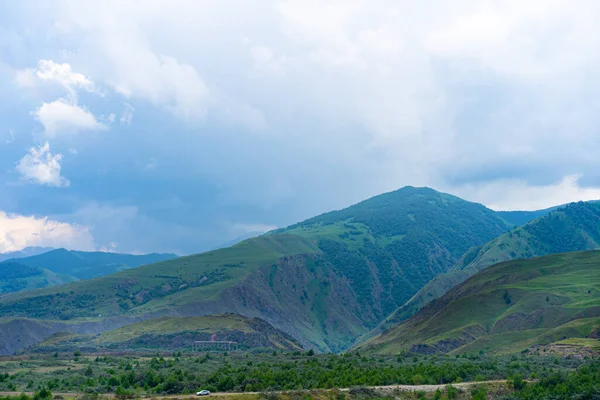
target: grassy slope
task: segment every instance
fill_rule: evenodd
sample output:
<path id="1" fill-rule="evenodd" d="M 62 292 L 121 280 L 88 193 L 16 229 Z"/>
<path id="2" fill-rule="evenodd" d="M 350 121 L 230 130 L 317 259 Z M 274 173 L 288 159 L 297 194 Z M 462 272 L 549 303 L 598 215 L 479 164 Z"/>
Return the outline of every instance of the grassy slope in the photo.
<path id="1" fill-rule="evenodd" d="M 176 299 L 168 305 L 176 305 L 178 300 L 185 301 L 180 294 L 185 291 L 186 296 L 198 297 L 206 300 L 214 298 L 224 289 L 238 283 L 254 270 L 263 265 L 274 262 L 285 255 L 313 253 L 319 251 L 312 242 L 292 235 L 280 235 L 251 239 L 230 248 L 175 259 L 119 272 L 108 276 L 30 292 L 17 293 L 0 299 L 0 310 L 4 316 L 24 316 L 36 318 L 63 319 L 82 317 L 111 316 L 121 314 L 133 308 L 143 306 L 148 310 L 159 308 L 164 303 Z"/>
<path id="2" fill-rule="evenodd" d="M 426 306 L 412 318 L 359 346 L 372 352 L 381 353 L 394 353 L 404 349 L 458 353 L 483 350 L 501 352 L 517 351 L 535 344 L 545 344 L 571 337 L 585 337 L 600 325 L 600 251 L 569 253 L 502 263 L 486 269 L 477 274 L 439 299 Z"/>
<path id="3" fill-rule="evenodd" d="M 300 345 L 287 335 L 261 320 L 249 318 L 234 314 L 215 315 L 194 317 L 164 317 L 141 321 L 96 335 L 85 335 L 58 333 L 39 343 L 36 347 L 37 351 L 52 352 L 72 348 L 120 349 L 129 347 L 146 348 L 158 347 L 176 349 L 191 348 L 191 343 L 195 340 L 214 340 L 230 340 L 235 341 L 242 345 L 252 347 L 269 347 L 301 350 Z"/>
<path id="4" fill-rule="evenodd" d="M 364 336 L 364 340 L 374 336 L 410 317 L 426 304 L 431 301 L 442 296 L 449 290 L 484 268 L 500 262 L 566 252 L 600 249 L 600 203 L 596 202 L 580 203 L 566 205 L 532 221 L 524 226 L 515 228 L 479 248 L 475 247 L 466 252 L 460 260 L 449 272 L 440 274 L 430 281 L 412 298 L 405 304 L 393 313 L 373 331 Z"/>
<path id="5" fill-rule="evenodd" d="M 275 326 L 304 340 L 303 344 L 315 345 L 324 350 L 342 350 L 412 296 L 435 275 L 448 270 L 469 247 L 482 244 L 508 230 L 507 223 L 486 207 L 425 188 L 408 188 L 378 196 L 346 209 L 325 214 L 262 237 L 250 239 L 232 247 L 146 266 L 54 289 L 13 295 L 0 300 L 0 311 L 2 315 L 65 320 L 119 316 L 145 318 L 166 315 L 205 315 L 211 313 L 231 312 L 264 319 Z"/>

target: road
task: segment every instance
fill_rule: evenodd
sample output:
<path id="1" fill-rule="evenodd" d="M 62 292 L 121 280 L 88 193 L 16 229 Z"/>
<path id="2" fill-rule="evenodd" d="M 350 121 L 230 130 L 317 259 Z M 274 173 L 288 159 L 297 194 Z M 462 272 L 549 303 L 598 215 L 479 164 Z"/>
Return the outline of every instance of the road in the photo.
<path id="1" fill-rule="evenodd" d="M 385 391 L 417 391 L 434 392 L 438 389 L 443 389 L 448 385 L 445 384 L 441 385 L 394 385 L 367 387 L 370 389 Z M 460 389 L 464 389 L 473 386 L 483 384 L 504 384 L 507 380 L 489 380 L 491 381 L 470 382 L 454 383 L 450 385 Z M 207 398 L 224 398 L 236 396 L 250 396 L 259 394 L 262 392 L 222 392 L 218 393 L 213 393 Z M 161 396 L 150 396 L 148 397 L 160 399 L 187 399 L 198 398 L 194 395 L 175 395 Z M 82 393 L 53 393 L 54 396 L 60 395 L 66 398 L 82 396 Z M 0 392 L 0 396 L 16 396 L 20 394 L 16 392 Z M 109 398 L 114 398 L 114 394 L 106 394 L 102 397 Z M 351 388 L 341 388 L 340 391 L 347 392 Z M 273 391 L 272 393 L 285 393 L 291 391 Z M 30 396 L 34 393 L 28 392 L 24 392 Z M 326 390 L 324 389 L 314 389 L 317 390 Z"/>

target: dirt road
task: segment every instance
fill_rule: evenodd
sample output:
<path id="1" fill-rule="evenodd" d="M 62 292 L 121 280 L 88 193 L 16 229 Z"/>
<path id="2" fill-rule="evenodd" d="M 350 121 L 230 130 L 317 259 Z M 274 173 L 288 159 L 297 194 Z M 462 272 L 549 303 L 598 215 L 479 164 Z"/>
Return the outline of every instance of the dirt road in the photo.
<path id="1" fill-rule="evenodd" d="M 381 391 L 417 391 L 434 392 L 438 389 L 443 389 L 448 385 L 445 384 L 441 385 L 394 385 L 369 387 L 367 388 Z M 250 397 L 258 395 L 262 392 L 222 392 L 218 393 L 213 393 L 205 398 Z M 506 380 L 494 380 L 490 381 L 470 382 L 454 383 L 450 385 L 460 389 L 464 389 L 473 386 L 483 384 L 505 384 Z M 165 399 L 190 399 L 198 397 L 192 393 L 192 395 L 186 394 L 187 395 L 148 396 L 148 398 Z M 83 396 L 83 393 L 53 393 L 54 396 L 60 395 L 65 398 L 70 398 Z M 16 396 L 20 394 L 16 392 L 0 392 L 0 396 Z M 109 398 L 114 398 L 114 394 L 106 394 L 102 397 Z M 273 391 L 272 393 L 282 394 L 291 391 Z M 344 392 L 348 392 L 351 388 L 341 388 L 340 391 Z M 30 396 L 34 393 L 28 392 L 24 392 Z M 327 389 L 314 389 L 318 391 Z"/>

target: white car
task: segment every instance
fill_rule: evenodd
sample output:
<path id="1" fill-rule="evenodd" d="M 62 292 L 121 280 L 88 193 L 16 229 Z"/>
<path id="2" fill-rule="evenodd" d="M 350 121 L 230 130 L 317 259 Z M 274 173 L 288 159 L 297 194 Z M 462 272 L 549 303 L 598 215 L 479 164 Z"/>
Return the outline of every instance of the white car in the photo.
<path id="1" fill-rule="evenodd" d="M 195 394 L 198 396 L 206 396 L 210 395 L 210 391 L 206 390 L 202 390 L 198 392 Z"/>

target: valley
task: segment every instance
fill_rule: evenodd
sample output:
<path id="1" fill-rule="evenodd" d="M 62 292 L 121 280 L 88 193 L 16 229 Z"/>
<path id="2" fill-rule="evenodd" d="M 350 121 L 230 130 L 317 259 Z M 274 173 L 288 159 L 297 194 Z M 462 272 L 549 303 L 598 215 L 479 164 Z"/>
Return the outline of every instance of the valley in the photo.
<path id="1" fill-rule="evenodd" d="M 394 398 L 485 398 L 486 393 L 496 398 L 528 398 L 527 390 L 549 392 L 556 390 L 556 365 L 576 393 L 599 389 L 582 383 L 598 373 L 600 322 L 600 236 L 600 203 L 575 203 L 536 212 L 500 212 L 427 188 L 406 187 L 224 248 L 184 257 L 165 254 L 135 255 L 77 252 L 58 249 L 0 262 L 0 277 L 4 293 L 0 299 L 0 392 L 30 391 L 43 387 L 67 397 L 116 393 L 117 398 L 190 395 L 203 386 L 225 398 Z M 209 346 L 219 341 L 235 343 L 233 352 Z M 209 343 L 208 351 L 198 352 L 194 342 Z"/>

